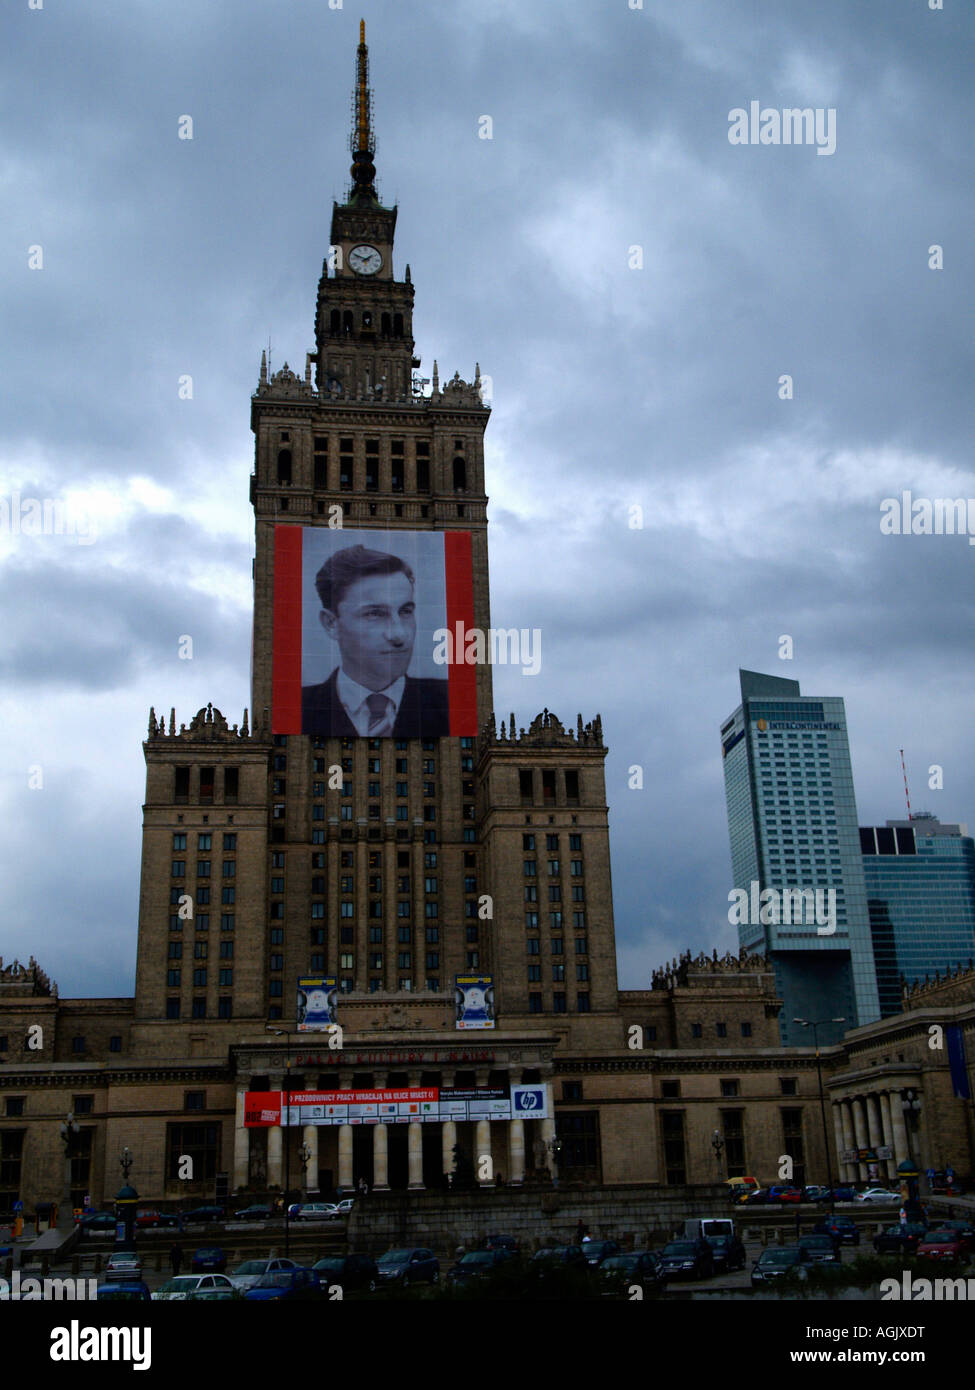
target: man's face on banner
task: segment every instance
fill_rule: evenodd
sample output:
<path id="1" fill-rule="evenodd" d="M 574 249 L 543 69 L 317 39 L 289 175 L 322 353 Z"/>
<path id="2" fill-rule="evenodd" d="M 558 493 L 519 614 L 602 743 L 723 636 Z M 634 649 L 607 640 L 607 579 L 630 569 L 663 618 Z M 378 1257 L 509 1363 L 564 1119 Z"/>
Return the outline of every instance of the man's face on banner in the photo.
<path id="1" fill-rule="evenodd" d="M 357 581 L 344 593 L 335 612 L 324 608 L 319 616 L 323 628 L 340 646 L 342 667 L 351 678 L 365 688 L 375 691 L 383 690 L 406 672 L 411 661 L 416 633 L 415 603 L 412 584 L 404 572 L 398 571 L 392 574 L 372 575 Z"/>
<path id="2" fill-rule="evenodd" d="M 322 1014 L 328 1012 L 328 996 L 325 990 L 319 989 L 314 989 L 309 991 L 306 997 L 306 1012 L 309 1014 Z"/>

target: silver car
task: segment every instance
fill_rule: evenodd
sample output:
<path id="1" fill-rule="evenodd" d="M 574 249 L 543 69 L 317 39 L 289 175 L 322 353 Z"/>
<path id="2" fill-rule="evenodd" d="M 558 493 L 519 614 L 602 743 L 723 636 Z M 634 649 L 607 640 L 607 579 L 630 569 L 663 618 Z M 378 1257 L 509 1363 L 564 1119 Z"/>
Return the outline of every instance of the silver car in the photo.
<path id="1" fill-rule="evenodd" d="M 245 1291 L 253 1287 L 267 1274 L 285 1270 L 292 1270 L 300 1267 L 295 1261 L 284 1257 L 278 1257 L 271 1259 L 253 1259 L 242 1262 L 228 1277 L 229 1281 L 235 1288 Z"/>
<path id="2" fill-rule="evenodd" d="M 210 1290 L 221 1289 L 232 1290 L 234 1286 L 226 1275 L 218 1274 L 192 1274 L 172 1277 L 151 1295 L 152 1301 L 181 1301 L 202 1290 Z"/>

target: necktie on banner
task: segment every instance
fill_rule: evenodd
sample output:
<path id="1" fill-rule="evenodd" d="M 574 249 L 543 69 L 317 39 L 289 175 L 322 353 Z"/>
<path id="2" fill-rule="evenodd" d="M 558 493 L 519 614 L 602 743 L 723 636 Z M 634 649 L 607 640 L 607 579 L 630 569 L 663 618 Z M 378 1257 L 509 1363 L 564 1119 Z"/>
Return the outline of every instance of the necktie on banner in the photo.
<path id="1" fill-rule="evenodd" d="M 387 696 L 377 693 L 372 693 L 365 702 L 370 714 L 368 734 L 371 738 L 390 734 L 392 730 L 392 722 L 393 703 Z"/>

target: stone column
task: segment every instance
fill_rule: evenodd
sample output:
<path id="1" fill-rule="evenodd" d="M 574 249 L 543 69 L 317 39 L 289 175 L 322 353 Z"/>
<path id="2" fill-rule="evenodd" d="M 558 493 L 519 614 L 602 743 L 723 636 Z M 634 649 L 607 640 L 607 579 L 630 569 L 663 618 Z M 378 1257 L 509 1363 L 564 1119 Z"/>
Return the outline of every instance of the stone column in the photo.
<path id="1" fill-rule="evenodd" d="M 408 1186 L 410 1190 L 423 1190 L 423 1153 L 422 1126 L 421 1122 L 411 1121 L 408 1126 L 408 1169 L 409 1177 Z"/>
<path id="2" fill-rule="evenodd" d="M 244 1126 L 244 1117 L 246 1086 L 241 1086 L 237 1092 L 237 1096 L 234 1143 L 233 1191 L 238 1192 L 249 1184 L 250 1131 Z"/>
<path id="3" fill-rule="evenodd" d="M 882 1134 L 877 1095 L 871 1092 L 865 1099 L 865 1103 L 868 1127 L 869 1141 L 870 1147 L 876 1149 L 882 1145 Z M 880 1173 L 880 1163 L 878 1159 L 877 1167 L 878 1177 Z"/>
<path id="4" fill-rule="evenodd" d="M 267 1143 L 267 1183 L 269 1188 L 276 1187 L 280 1189 L 283 1183 L 282 1149 L 283 1130 L 281 1126 L 273 1126 L 268 1130 Z"/>
<path id="5" fill-rule="evenodd" d="M 350 1192 L 353 1187 L 353 1125 L 344 1124 L 339 1127 L 338 1144 L 339 1166 L 338 1187 L 339 1193 Z"/>
<path id="6" fill-rule="evenodd" d="M 305 1190 L 310 1194 L 319 1192 L 318 1177 L 318 1127 L 314 1125 L 306 1125 L 303 1129 L 303 1141 L 310 1153 L 305 1170 L 304 1179 Z"/>
<path id="7" fill-rule="evenodd" d="M 846 1166 L 840 1156 L 845 1144 L 843 1130 L 842 1102 L 831 1105 L 834 1128 L 834 1134 L 837 1157 L 837 1182 L 844 1179 Z"/>
<path id="8" fill-rule="evenodd" d="M 866 1118 L 864 1097 L 855 1097 L 852 1102 L 852 1109 L 857 1148 L 862 1149 L 867 1147 L 869 1143 Z M 866 1175 L 866 1164 L 861 1165 L 858 1158 L 856 1171 L 858 1180 Z"/>
<path id="9" fill-rule="evenodd" d="M 895 1167 L 909 1157 L 909 1146 L 900 1093 L 898 1090 L 890 1090 L 889 1099 L 894 1145 Z"/>
<path id="10" fill-rule="evenodd" d="M 890 1098 L 888 1092 L 881 1092 L 879 1098 L 882 1131 L 884 1144 L 890 1148 L 893 1155 L 894 1149 L 893 1130 L 892 1126 Z M 893 1157 L 884 1161 L 883 1170 L 888 1180 L 895 1177 L 896 1161 Z"/>
<path id="11" fill-rule="evenodd" d="M 843 1141 L 844 1149 L 851 1150 L 855 1148 L 855 1139 L 853 1130 L 852 1103 L 849 1098 L 844 1098 L 840 1103 L 840 1111 Z M 855 1164 L 848 1162 L 842 1164 L 843 1171 L 842 1176 L 844 1182 L 855 1181 L 857 1170 Z"/>
<path id="12" fill-rule="evenodd" d="M 525 1145 L 524 1120 L 520 1118 L 513 1118 L 509 1123 L 510 1172 L 508 1181 L 513 1186 L 519 1186 L 523 1185 L 525 1173 Z"/>
<path id="13" fill-rule="evenodd" d="M 478 1185 L 482 1187 L 491 1186 L 494 1182 L 493 1162 L 491 1132 L 491 1123 L 489 1119 L 481 1118 L 476 1122 L 475 1139 L 474 1168 L 477 1179 Z M 488 1160 L 486 1165 L 484 1159 Z"/>
<path id="14" fill-rule="evenodd" d="M 547 1116 L 540 1121 L 541 1139 L 545 1147 L 543 1162 L 548 1169 L 553 1178 L 557 1180 L 558 1172 L 553 1151 L 551 1145 L 556 1135 L 553 1085 L 549 1082 L 545 1084 Z"/>
<path id="15" fill-rule="evenodd" d="M 452 1120 L 442 1121 L 442 1169 L 445 1174 L 449 1175 L 453 1173 L 455 1164 L 453 1150 L 457 1142 L 456 1122 Z"/>
<path id="16" fill-rule="evenodd" d="M 388 1130 L 385 1124 L 379 1123 L 373 1127 L 373 1191 L 388 1191 Z"/>

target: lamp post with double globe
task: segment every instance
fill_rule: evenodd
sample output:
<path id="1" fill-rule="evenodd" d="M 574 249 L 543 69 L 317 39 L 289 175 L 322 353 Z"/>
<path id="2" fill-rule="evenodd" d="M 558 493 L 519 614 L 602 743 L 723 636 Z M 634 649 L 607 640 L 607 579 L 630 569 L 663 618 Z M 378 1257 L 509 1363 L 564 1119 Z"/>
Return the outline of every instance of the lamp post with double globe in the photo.
<path id="1" fill-rule="evenodd" d="M 847 1020 L 843 1017 L 832 1018 L 832 1019 L 813 1021 L 796 1018 L 792 1021 L 800 1026 L 813 1028 L 818 1087 L 822 1124 L 831 1216 L 835 1214 L 835 1198 L 831 1171 L 830 1150 L 822 1076 L 820 1050 L 818 1040 L 818 1028 L 828 1024 L 843 1023 Z"/>

